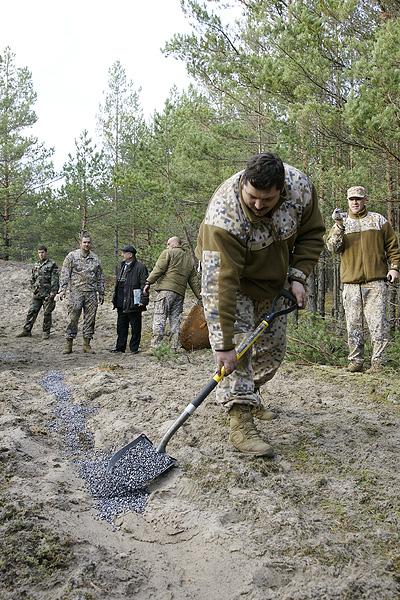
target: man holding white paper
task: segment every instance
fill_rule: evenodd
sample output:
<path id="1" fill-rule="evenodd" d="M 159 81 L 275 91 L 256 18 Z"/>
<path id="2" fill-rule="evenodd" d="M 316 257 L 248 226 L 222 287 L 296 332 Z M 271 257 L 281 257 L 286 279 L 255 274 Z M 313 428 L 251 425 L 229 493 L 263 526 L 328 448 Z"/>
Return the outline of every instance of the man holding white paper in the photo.
<path id="1" fill-rule="evenodd" d="M 112 302 L 118 313 L 117 326 L 117 339 L 116 346 L 109 352 L 118 352 L 125 353 L 130 325 L 131 329 L 131 337 L 129 345 L 131 354 L 137 354 L 141 338 L 142 320 L 142 312 L 146 310 L 146 306 L 149 301 L 149 295 L 142 290 L 145 286 L 148 273 L 147 267 L 136 259 L 136 249 L 132 246 L 128 245 L 121 249 L 122 260 L 118 272 Z"/>

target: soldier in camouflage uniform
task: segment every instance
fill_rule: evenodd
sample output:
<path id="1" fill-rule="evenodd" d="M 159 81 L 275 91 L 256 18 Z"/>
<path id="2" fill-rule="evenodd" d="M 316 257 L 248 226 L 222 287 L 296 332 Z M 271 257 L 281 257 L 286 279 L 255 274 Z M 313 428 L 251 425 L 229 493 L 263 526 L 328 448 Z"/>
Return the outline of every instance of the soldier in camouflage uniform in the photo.
<path id="1" fill-rule="evenodd" d="M 83 234 L 80 241 L 80 249 L 70 252 L 65 259 L 61 270 L 60 287 L 60 297 L 61 301 L 66 295 L 66 289 L 69 284 L 70 294 L 68 306 L 69 323 L 66 329 L 66 344 L 63 354 L 70 354 L 72 350 L 72 345 L 78 330 L 78 323 L 82 310 L 84 314 L 83 330 L 83 352 L 88 353 L 94 353 L 89 345 L 94 333 L 95 321 L 98 304 L 97 293 L 101 304 L 104 302 L 105 282 L 102 266 L 98 257 L 91 250 L 91 237 Z"/>
<path id="2" fill-rule="evenodd" d="M 157 282 L 157 294 L 154 305 L 153 328 L 153 336 L 151 342 L 151 348 L 157 348 L 163 341 L 168 317 L 169 319 L 169 339 L 172 349 L 176 350 L 179 344 L 180 326 L 180 320 L 183 309 L 184 301 L 187 285 L 189 285 L 200 302 L 201 292 L 197 273 L 192 260 L 182 247 L 182 242 L 179 237 L 173 236 L 167 240 L 167 248 L 160 255 L 153 269 L 147 279 L 144 293 L 148 295 L 150 285 Z"/>
<path id="3" fill-rule="evenodd" d="M 35 322 L 42 305 L 43 307 L 43 328 L 42 339 L 48 339 L 50 335 L 50 331 L 52 323 L 52 312 L 56 306 L 55 297 L 59 288 L 59 271 L 56 263 L 48 258 L 48 251 L 46 246 L 42 245 L 38 248 L 39 260 L 33 265 L 30 283 L 32 292 L 32 296 L 25 324 L 22 331 L 15 337 L 30 337 L 32 328 Z"/>
<path id="4" fill-rule="evenodd" d="M 349 353 L 348 371 L 353 372 L 363 372 L 364 354 L 364 333 L 363 318 L 364 316 L 371 335 L 373 351 L 369 373 L 378 373 L 386 362 L 386 348 L 388 343 L 387 302 L 387 278 L 395 284 L 399 278 L 400 253 L 397 239 L 394 231 L 387 219 L 378 213 L 368 211 L 365 205 L 367 200 L 366 191 L 362 186 L 354 186 L 347 190 L 349 209 L 349 215 L 333 213 L 335 224 L 331 230 L 327 240 L 327 247 L 332 252 L 339 253 L 341 257 L 341 280 L 343 284 L 343 301 L 347 325 Z"/>
<path id="5" fill-rule="evenodd" d="M 276 318 L 269 332 L 260 337 L 238 363 L 235 348 L 269 313 L 272 300 L 288 281 L 300 308 L 305 308 L 307 300 L 305 284 L 323 248 L 324 225 L 318 205 L 317 192 L 308 177 L 295 168 L 284 164 L 276 154 L 264 153 L 254 156 L 248 161 L 246 169 L 232 176 L 218 188 L 211 200 L 199 232 L 196 254 L 202 264 L 202 298 L 210 336 L 211 345 L 215 353 L 218 372 L 224 367 L 226 375 L 217 387 L 217 400 L 228 412 L 230 419 L 230 440 L 234 447 L 245 454 L 271 457 L 275 454 L 272 446 L 262 439 L 254 424 L 253 416 L 269 420 L 273 415 L 260 405 L 259 387 L 273 377 L 284 357 L 286 346 L 286 317 Z"/>

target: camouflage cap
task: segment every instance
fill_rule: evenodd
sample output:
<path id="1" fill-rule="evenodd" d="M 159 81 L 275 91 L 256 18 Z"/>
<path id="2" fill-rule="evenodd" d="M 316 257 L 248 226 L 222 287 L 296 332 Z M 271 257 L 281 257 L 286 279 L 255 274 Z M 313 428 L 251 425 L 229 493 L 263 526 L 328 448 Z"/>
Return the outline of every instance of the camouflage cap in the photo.
<path id="1" fill-rule="evenodd" d="M 353 186 L 355 187 L 350 187 L 347 191 L 347 199 L 354 198 L 363 198 L 366 196 L 366 192 L 364 187 L 360 186 Z"/>

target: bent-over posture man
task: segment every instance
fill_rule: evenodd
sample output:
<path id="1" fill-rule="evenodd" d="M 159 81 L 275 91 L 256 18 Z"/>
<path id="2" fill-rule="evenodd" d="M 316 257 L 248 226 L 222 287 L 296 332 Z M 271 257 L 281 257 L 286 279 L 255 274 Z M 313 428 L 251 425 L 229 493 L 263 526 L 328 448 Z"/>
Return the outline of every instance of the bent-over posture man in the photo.
<path id="1" fill-rule="evenodd" d="M 395 284 L 399 278 L 400 252 L 395 232 L 387 219 L 378 213 L 368 211 L 366 206 L 367 198 L 365 187 L 355 185 L 347 190 L 349 210 L 348 216 L 335 219 L 335 224 L 328 235 L 327 246 L 331 252 L 339 253 L 341 258 L 341 280 L 343 284 L 343 303 L 346 317 L 349 352 L 349 360 L 348 371 L 353 372 L 362 372 L 364 360 L 364 337 L 363 316 L 366 321 L 370 332 L 373 350 L 370 373 L 378 373 L 386 362 L 386 349 L 388 342 L 387 301 L 387 278 Z"/>
<path id="2" fill-rule="evenodd" d="M 60 299 L 65 298 L 68 285 L 70 292 L 68 307 L 69 322 L 66 329 L 66 344 L 63 354 L 71 354 L 73 341 L 76 337 L 78 329 L 78 322 L 83 309 L 84 318 L 82 331 L 83 335 L 83 352 L 88 353 L 93 353 L 90 343 L 93 337 L 98 303 L 97 294 L 102 305 L 104 301 L 105 281 L 102 266 L 97 255 L 91 251 L 92 241 L 90 235 L 82 235 L 79 244 L 80 248 L 69 253 L 66 257 L 62 266 L 60 282 Z"/>
<path id="3" fill-rule="evenodd" d="M 182 247 L 182 243 L 180 237 L 174 236 L 167 241 L 167 249 L 161 253 L 153 269 L 148 277 L 144 292 L 148 293 L 151 284 L 157 282 L 157 294 L 154 307 L 153 328 L 153 336 L 151 342 L 151 347 L 156 348 L 162 343 L 165 333 L 167 319 L 169 318 L 169 339 L 172 349 L 177 349 L 179 345 L 180 325 L 180 320 L 183 309 L 184 301 L 187 285 L 191 288 L 198 300 L 201 300 L 201 294 L 200 285 L 196 270 L 192 260 Z"/>
<path id="4" fill-rule="evenodd" d="M 59 286 L 59 273 L 57 265 L 54 261 L 48 258 L 48 251 L 46 246 L 42 245 L 38 247 L 38 255 L 39 259 L 33 266 L 31 275 L 30 284 L 32 296 L 25 323 L 23 329 L 16 337 L 30 337 L 32 328 L 36 320 L 41 307 L 43 306 L 43 328 L 42 339 L 48 339 L 50 336 L 50 332 L 52 324 L 52 313 L 56 306 L 55 297 L 58 292 Z"/>
<path id="5" fill-rule="evenodd" d="M 224 367 L 226 374 L 217 387 L 217 400 L 230 416 L 230 440 L 234 447 L 245 454 L 271 457 L 275 454 L 272 446 L 262 439 L 254 424 L 253 415 L 265 418 L 260 405 L 259 388 L 273 377 L 284 358 L 286 346 L 286 316 L 279 317 L 272 324 L 270 331 L 261 335 L 250 350 L 237 362 L 235 347 L 270 313 L 272 300 L 288 281 L 300 308 L 305 309 L 307 300 L 305 284 L 323 248 L 324 223 L 319 209 L 316 190 L 307 176 L 294 167 L 284 164 L 277 155 L 267 152 L 251 157 L 244 171 L 240 171 L 221 184 L 211 199 L 199 232 L 196 254 L 202 264 L 202 298 L 210 335 L 211 346 L 215 352 L 218 372 Z M 278 302 L 276 309 L 283 308 Z"/>

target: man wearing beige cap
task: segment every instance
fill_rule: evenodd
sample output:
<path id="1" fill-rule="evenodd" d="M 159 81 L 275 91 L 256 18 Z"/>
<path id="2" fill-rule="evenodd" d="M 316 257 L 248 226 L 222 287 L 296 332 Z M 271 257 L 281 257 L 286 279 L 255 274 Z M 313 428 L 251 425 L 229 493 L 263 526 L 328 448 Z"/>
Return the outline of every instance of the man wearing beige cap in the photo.
<path id="1" fill-rule="evenodd" d="M 386 313 L 387 301 L 387 280 L 396 283 L 399 277 L 400 252 L 395 232 L 386 218 L 378 213 L 368 211 L 366 207 L 367 196 L 364 187 L 354 186 L 347 190 L 349 213 L 346 215 L 337 210 L 332 214 L 335 224 L 328 235 L 327 246 L 330 251 L 341 254 L 341 280 L 343 284 L 343 302 L 347 324 L 349 355 L 349 372 L 363 372 L 364 354 L 364 343 L 363 320 L 364 316 L 370 332 L 373 349 L 369 373 L 378 373 L 386 362 L 386 349 L 388 342 L 388 326 Z"/>

